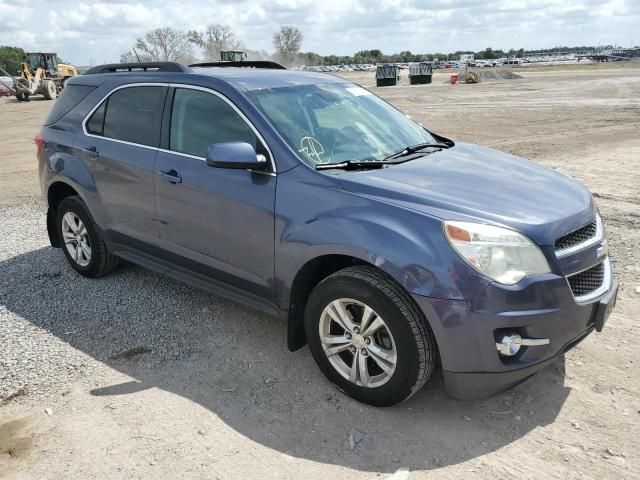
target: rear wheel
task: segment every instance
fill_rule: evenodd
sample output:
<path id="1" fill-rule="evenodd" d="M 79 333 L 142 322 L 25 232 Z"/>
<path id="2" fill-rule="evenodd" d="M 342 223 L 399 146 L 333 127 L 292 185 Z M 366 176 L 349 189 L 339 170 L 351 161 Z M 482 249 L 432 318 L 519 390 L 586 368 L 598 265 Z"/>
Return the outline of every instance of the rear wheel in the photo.
<path id="1" fill-rule="evenodd" d="M 425 319 L 409 295 L 391 279 L 373 267 L 359 266 L 344 269 L 326 278 L 313 291 L 308 301 L 305 316 L 305 329 L 311 351 L 318 365 L 328 379 L 353 398 L 375 406 L 391 406 L 408 398 L 420 389 L 432 374 L 436 360 L 436 346 L 434 337 Z"/>
<path id="2" fill-rule="evenodd" d="M 63 199 L 58 206 L 56 212 L 57 233 L 61 243 L 64 254 L 71 266 L 83 276 L 94 278 L 106 275 L 112 272 L 118 266 L 118 258 L 108 253 L 106 245 L 101 232 L 83 201 L 77 195 Z"/>

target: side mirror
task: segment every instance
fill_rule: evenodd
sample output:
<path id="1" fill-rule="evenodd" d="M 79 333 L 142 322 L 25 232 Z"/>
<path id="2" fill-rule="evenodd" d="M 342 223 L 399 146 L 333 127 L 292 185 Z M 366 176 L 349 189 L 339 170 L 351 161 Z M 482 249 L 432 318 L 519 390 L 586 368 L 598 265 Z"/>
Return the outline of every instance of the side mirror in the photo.
<path id="1" fill-rule="evenodd" d="M 211 144 L 208 149 L 206 160 L 207 165 L 218 168 L 237 169 L 263 170 L 267 168 L 267 160 L 265 156 L 260 154 L 256 154 L 254 147 L 245 142 L 226 142 L 222 143 Z"/>

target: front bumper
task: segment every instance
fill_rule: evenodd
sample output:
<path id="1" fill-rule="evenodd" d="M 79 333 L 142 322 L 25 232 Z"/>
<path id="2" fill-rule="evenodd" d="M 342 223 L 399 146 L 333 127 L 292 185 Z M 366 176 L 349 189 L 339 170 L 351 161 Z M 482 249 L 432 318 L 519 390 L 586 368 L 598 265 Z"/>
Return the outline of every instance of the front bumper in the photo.
<path id="1" fill-rule="evenodd" d="M 549 274 L 526 279 L 517 286 L 508 287 L 492 284 L 470 301 L 446 300 L 412 295 L 429 321 L 438 343 L 447 393 L 452 397 L 465 400 L 485 397 L 507 389 L 519 383 L 546 366 L 582 340 L 595 329 L 600 331 L 615 304 L 617 293 L 617 280 L 611 279 L 607 291 L 589 303 L 576 303 L 564 277 Z M 496 330 L 516 330 L 522 337 L 535 338 L 549 338 L 550 344 L 541 346 L 524 347 L 513 357 L 500 357 L 496 348 Z"/>

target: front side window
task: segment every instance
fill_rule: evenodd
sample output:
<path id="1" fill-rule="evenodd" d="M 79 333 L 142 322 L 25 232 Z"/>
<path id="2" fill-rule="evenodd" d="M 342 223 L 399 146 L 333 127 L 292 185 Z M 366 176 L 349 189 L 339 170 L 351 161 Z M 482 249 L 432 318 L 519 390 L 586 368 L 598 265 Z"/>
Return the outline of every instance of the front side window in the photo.
<path id="1" fill-rule="evenodd" d="M 87 122 L 86 126 L 88 133 L 127 142 L 154 147 L 159 146 L 161 124 L 163 109 L 167 88 L 162 86 L 144 86 L 140 87 L 128 87 L 116 91 L 95 111 Z"/>
<path id="2" fill-rule="evenodd" d="M 246 142 L 260 150 L 256 135 L 249 126 L 227 102 L 217 96 L 210 93 L 198 90 L 177 88 L 174 96 L 170 130 L 170 150 L 200 157 L 206 157 L 208 147 L 214 143 L 237 142 Z"/>
<path id="3" fill-rule="evenodd" d="M 378 161 L 411 145 L 435 142 L 434 138 L 421 126 L 364 88 L 349 83 L 289 86 L 269 89 L 258 89 L 247 92 L 247 96 L 261 110 L 291 147 L 300 154 L 301 158 L 311 165 L 349 161 Z"/>

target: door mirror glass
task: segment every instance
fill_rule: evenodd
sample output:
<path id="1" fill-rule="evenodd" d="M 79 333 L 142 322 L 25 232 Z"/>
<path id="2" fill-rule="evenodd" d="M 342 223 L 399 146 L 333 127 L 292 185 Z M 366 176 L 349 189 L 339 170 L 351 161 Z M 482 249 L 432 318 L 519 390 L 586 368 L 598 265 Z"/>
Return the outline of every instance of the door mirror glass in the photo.
<path id="1" fill-rule="evenodd" d="M 216 143 L 212 144 L 208 147 L 206 159 L 207 165 L 218 168 L 237 169 L 264 170 L 267 166 L 267 158 L 263 155 L 257 154 L 253 146 L 245 142 L 226 142 L 224 143 Z"/>

